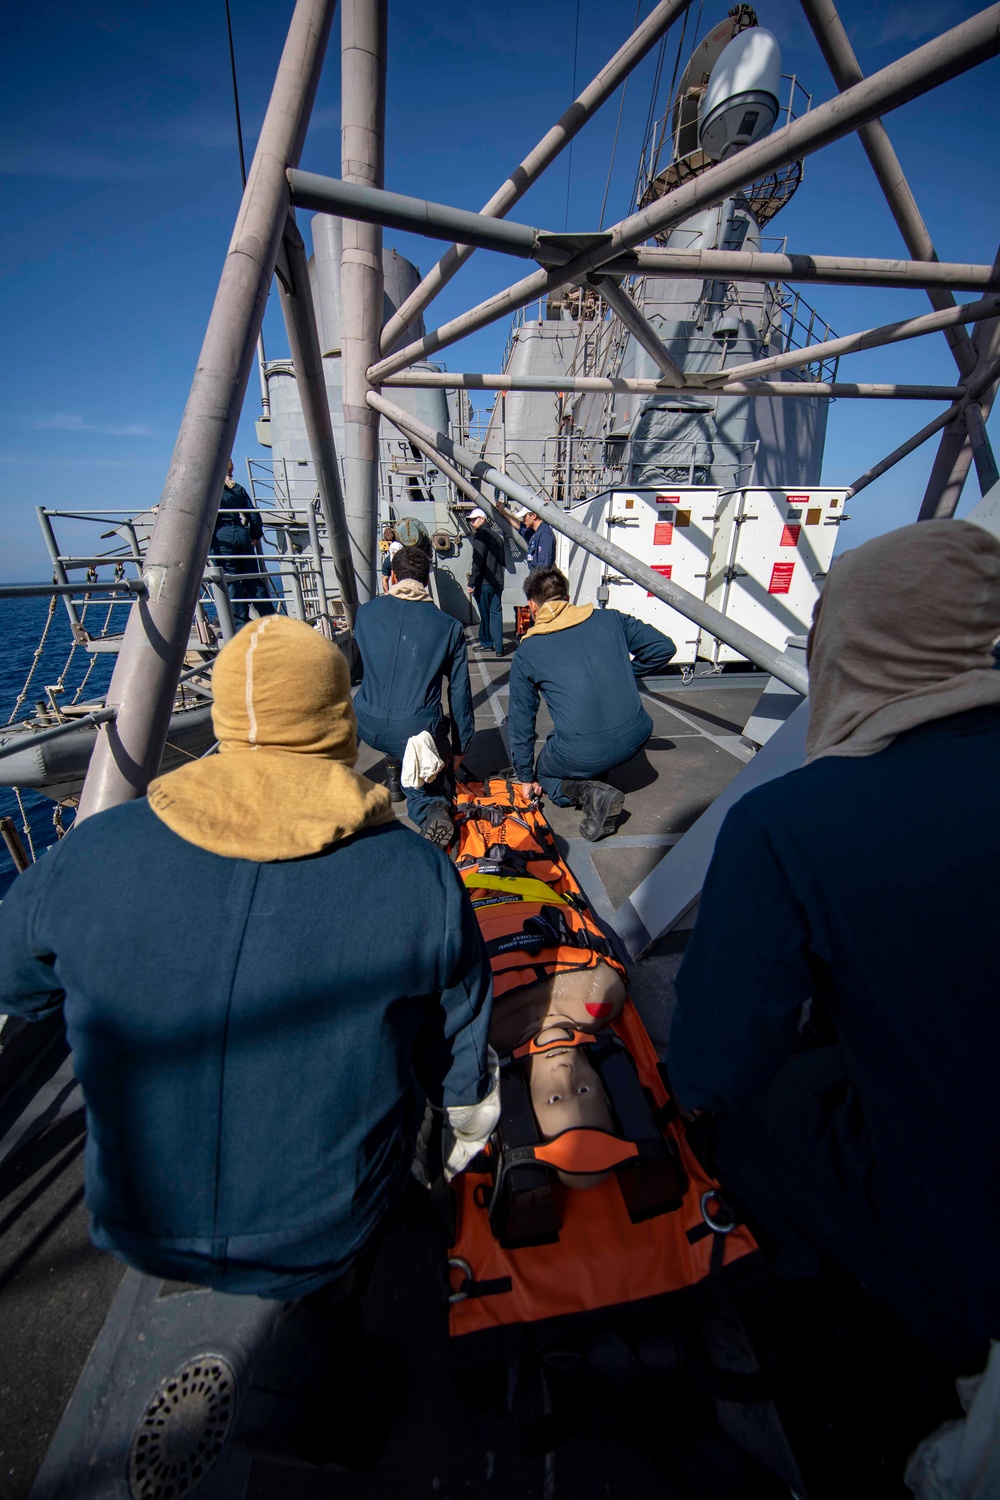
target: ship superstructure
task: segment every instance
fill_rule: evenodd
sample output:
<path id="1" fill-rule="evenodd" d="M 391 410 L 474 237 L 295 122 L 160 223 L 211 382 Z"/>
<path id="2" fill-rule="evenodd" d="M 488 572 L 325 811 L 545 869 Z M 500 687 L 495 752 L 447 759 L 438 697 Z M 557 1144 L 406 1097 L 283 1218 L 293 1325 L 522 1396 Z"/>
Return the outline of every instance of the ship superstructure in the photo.
<path id="1" fill-rule="evenodd" d="M 291 354 L 264 367 L 269 407 L 258 432 L 270 455 L 248 467 L 266 537 L 258 560 L 283 608 L 349 646 L 354 609 L 378 589 L 378 537 L 382 522 L 433 548 L 437 601 L 469 623 L 467 509 L 500 496 L 550 519 L 576 597 L 653 619 L 677 640 L 679 669 L 643 684 L 654 729 L 644 765 L 627 770 L 630 818 L 619 837 L 591 849 L 567 810 L 551 810 L 552 826 L 591 908 L 628 953 L 634 997 L 661 1052 L 667 1043 L 675 971 L 724 811 L 748 789 L 801 764 L 808 711 L 803 632 L 833 554 L 847 500 L 929 436 L 944 435 L 921 515 L 952 515 L 973 460 L 994 529 L 997 473 L 984 425 L 1000 369 L 1000 276 L 994 266 L 940 263 L 878 117 L 996 53 L 1000 7 L 993 6 L 865 81 L 830 0 L 803 0 L 839 92 L 813 109 L 794 79 L 782 79 L 776 41 L 742 4 L 695 44 L 642 146 L 632 213 L 619 224 L 565 236 L 514 221 L 517 199 L 688 10 L 688 0 L 661 0 L 479 213 L 383 191 L 385 0 L 343 0 L 343 169 L 339 180 L 299 172 L 303 139 L 334 11 L 332 0 L 298 0 L 161 502 L 141 516 L 42 514 L 55 588 L 65 598 L 78 650 L 117 659 L 108 690 L 73 702 L 49 692 L 0 737 L 0 763 L 22 755 L 50 794 L 89 814 L 141 794 L 163 759 L 211 752 L 206 721 L 213 655 L 232 628 L 225 582 L 206 556 L 266 301 L 276 278 Z M 273 1323 L 273 1308 L 126 1271 L 89 1247 L 79 1178 L 84 1108 L 57 1026 L 31 1047 L 26 1025 L 0 1025 L 0 1162 L 10 1173 L 3 1276 L 15 1298 L 0 1352 L 0 1380 L 18 1437 L 8 1476 L 17 1496 L 147 1500 L 285 1495 L 307 1480 L 280 1464 L 257 1464 L 233 1442 L 235 1412 Z M 453 1415 L 435 1303 L 440 1259 L 433 1226 L 413 1215 L 387 1245 L 372 1297 L 406 1343 L 412 1386 L 385 1459 L 372 1478 L 344 1481 L 359 1494 L 415 1496 L 487 1486 L 499 1496 L 652 1493 L 664 1483 L 659 1457 L 611 1443 L 596 1421 L 559 1455 L 485 1455 Z M 812 151 L 857 129 L 902 230 L 910 261 L 796 253 L 769 233 Z M 768 1400 L 718 1403 L 719 1424 L 791 1493 L 823 1500 L 884 1476 L 940 1413 L 851 1469 L 832 1441 L 792 1440 L 795 1417 Z M 820 484 L 829 400 L 922 398 L 939 413 L 905 446 L 846 488 Z M 847 382 L 837 362 L 854 350 L 944 331 L 959 369 L 940 387 Z M 817 310 L 824 282 L 928 289 L 933 313 L 838 339 Z M 517 260 L 510 286 L 436 329 L 429 311 L 435 295 L 479 246 Z M 506 664 L 474 662 L 477 727 L 472 773 L 487 776 L 506 763 Z M 463 372 L 449 351 L 463 334 L 514 318 L 497 372 Z M 729 1376 L 754 1370 L 755 1352 L 742 1330 L 722 1321 L 701 1331 L 710 1361 Z M 383 241 L 383 228 L 419 231 L 447 248 L 424 276 Z M 495 514 L 509 547 L 508 619 L 525 568 L 517 534 Z M 98 533 L 90 550 L 64 538 L 70 521 Z M 294 222 L 313 211 L 311 264 Z M 357 769 L 378 779 L 382 759 L 363 746 Z M 892 1379 L 905 1387 L 910 1353 L 902 1352 Z M 199 731 L 181 742 L 177 714 Z M 796 1364 L 789 1385 L 816 1373 Z M 979 299 L 956 308 L 954 290 Z"/>

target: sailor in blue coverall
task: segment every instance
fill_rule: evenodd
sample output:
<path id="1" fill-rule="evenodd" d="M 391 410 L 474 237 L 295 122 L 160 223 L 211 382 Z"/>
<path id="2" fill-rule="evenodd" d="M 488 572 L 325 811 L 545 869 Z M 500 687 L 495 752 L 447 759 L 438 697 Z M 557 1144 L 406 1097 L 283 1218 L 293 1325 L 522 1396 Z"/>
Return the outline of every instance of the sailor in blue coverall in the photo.
<path id="1" fill-rule="evenodd" d="M 511 665 L 508 725 L 511 754 L 516 777 L 525 785 L 537 784 L 558 807 L 578 806 L 585 810 L 580 833 L 587 839 L 600 839 L 622 810 L 623 793 L 601 783 L 609 770 L 637 755 L 652 733 L 653 724 L 640 699 L 636 681 L 664 669 L 675 654 L 674 642 L 651 626 L 613 610 L 595 611 L 592 605 L 574 606 L 568 602 L 568 581 L 559 570 L 553 567 L 532 572 L 524 585 L 535 623 L 520 645 Z M 535 724 L 540 696 L 544 699 L 555 726 L 535 762 Z"/>
<path id="2" fill-rule="evenodd" d="M 449 803 L 452 762 L 458 762 L 471 744 L 475 726 L 464 633 L 459 622 L 436 608 L 427 591 L 430 561 L 419 548 L 403 547 L 394 556 L 390 593 L 363 604 L 356 615 L 355 638 L 365 672 L 354 702 L 360 739 L 386 755 L 401 760 L 409 738 L 425 730 L 433 735 L 446 768 L 426 786 L 405 789 L 408 814 L 416 824 L 438 843 L 450 839 Z M 450 742 L 442 702 L 442 680 L 449 680 Z"/>
<path id="3" fill-rule="evenodd" d="M 821 1250 L 850 1270 L 918 1336 L 968 1372 L 988 1338 L 1000 1338 L 1000 1023 L 997 919 L 1000 912 L 1000 808 L 994 791 L 1000 748 L 1000 691 L 989 650 L 1000 629 L 1000 543 L 973 523 L 947 520 L 906 527 L 850 551 L 832 568 L 810 638 L 810 716 L 807 765 L 747 793 L 729 812 L 719 833 L 695 928 L 676 982 L 678 1001 L 666 1059 L 679 1101 L 700 1117 L 690 1133 L 707 1165 L 774 1250 L 776 1269 L 790 1279 L 817 1274 Z M 803 1007 L 808 1000 L 824 1017 L 828 1046 L 795 1050 Z"/>
<path id="4" fill-rule="evenodd" d="M 259 616 L 274 614 L 275 610 L 263 572 L 263 561 L 252 555 L 263 535 L 263 523 L 250 495 L 233 477 L 233 465 L 230 461 L 210 548 L 210 555 L 227 575 L 226 588 L 230 598 L 233 624 L 237 631 L 248 623 L 251 603 Z"/>

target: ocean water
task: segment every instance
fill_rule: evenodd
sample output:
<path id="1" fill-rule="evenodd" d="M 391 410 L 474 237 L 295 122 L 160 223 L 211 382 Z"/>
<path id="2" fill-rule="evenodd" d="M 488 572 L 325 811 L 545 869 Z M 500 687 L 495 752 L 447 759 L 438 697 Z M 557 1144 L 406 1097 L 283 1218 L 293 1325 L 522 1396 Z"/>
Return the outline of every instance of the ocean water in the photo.
<path id="1" fill-rule="evenodd" d="M 81 646 L 71 653 L 73 640 L 63 600 L 57 598 L 43 651 L 36 666 L 24 704 L 16 712 L 17 721 L 33 713 L 36 701 L 46 699 L 46 686 L 58 683 L 62 677 L 66 691 L 58 698 L 63 705 L 72 701 L 90 667 L 91 671 L 82 693 L 85 701 L 101 697 L 109 684 L 116 657 L 111 653 L 90 654 Z M 42 598 L 0 599 L 0 725 L 8 722 L 32 664 L 49 612 L 49 600 Z M 56 841 L 57 833 L 53 822 L 54 802 L 36 792 L 25 789 L 21 796 L 36 856 Z M 6 786 L 0 786 L 0 816 L 12 816 L 26 846 L 28 842 L 14 792 Z M 102 632 L 109 605 L 98 600 L 90 604 L 86 622 L 94 634 Z M 5 846 L 0 842 L 0 897 L 17 874 Z M 126 617 L 126 609 L 117 607 L 114 620 L 119 629 Z M 63 810 L 63 825 L 70 827 L 73 816 L 72 810 Z"/>

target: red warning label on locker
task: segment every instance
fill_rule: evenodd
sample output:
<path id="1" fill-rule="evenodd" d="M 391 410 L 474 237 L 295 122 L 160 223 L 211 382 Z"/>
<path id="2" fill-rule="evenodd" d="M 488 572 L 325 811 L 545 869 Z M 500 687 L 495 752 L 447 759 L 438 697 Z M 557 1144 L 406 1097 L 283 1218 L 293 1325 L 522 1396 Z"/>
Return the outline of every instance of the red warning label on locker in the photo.
<path id="1" fill-rule="evenodd" d="M 678 505 L 681 498 L 679 494 L 657 493 L 655 497 L 655 502 L 658 506 L 667 504 Z"/>
<path id="2" fill-rule="evenodd" d="M 775 563 L 772 568 L 772 573 L 767 592 L 772 595 L 789 593 L 795 564 L 790 563 Z"/>
<path id="3" fill-rule="evenodd" d="M 654 525 L 654 530 L 653 545 L 658 546 L 671 545 L 673 536 L 673 523 L 669 522 L 656 522 Z"/>
<path id="4" fill-rule="evenodd" d="M 672 565 L 657 565 L 651 565 L 651 571 L 661 575 L 666 579 L 670 579 L 672 574 Z M 646 597 L 653 597 L 649 591 Z"/>
<path id="5" fill-rule="evenodd" d="M 787 494 L 786 499 L 787 503 L 791 505 L 795 505 L 799 504 L 803 505 L 808 504 L 810 497 L 808 494 Z"/>
<path id="6" fill-rule="evenodd" d="M 797 546 L 800 537 L 801 527 L 799 524 L 785 524 L 783 529 L 779 545 L 783 547 L 790 546 Z"/>

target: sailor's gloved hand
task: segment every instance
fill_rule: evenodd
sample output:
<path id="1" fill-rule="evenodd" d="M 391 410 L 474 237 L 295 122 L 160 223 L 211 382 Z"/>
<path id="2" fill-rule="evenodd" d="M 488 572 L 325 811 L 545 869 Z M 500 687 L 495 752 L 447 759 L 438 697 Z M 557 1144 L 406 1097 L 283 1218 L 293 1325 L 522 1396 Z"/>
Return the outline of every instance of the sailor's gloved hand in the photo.
<path id="1" fill-rule="evenodd" d="M 491 1046 L 488 1050 L 488 1062 L 490 1074 L 490 1088 L 483 1100 L 476 1104 L 464 1106 L 451 1106 L 445 1110 L 442 1152 L 445 1179 L 449 1181 L 464 1169 L 487 1144 L 499 1118 L 500 1104 L 499 1062 Z"/>
<path id="2" fill-rule="evenodd" d="M 453 1106 L 442 1110 L 428 1103 L 418 1133 L 411 1173 L 422 1186 L 430 1187 L 442 1170 L 445 1181 L 449 1181 L 466 1167 L 486 1145 L 499 1118 L 500 1106 L 499 1065 L 497 1057 L 491 1046 L 488 1050 L 490 1086 L 486 1096 L 480 1103 L 464 1106 Z"/>

